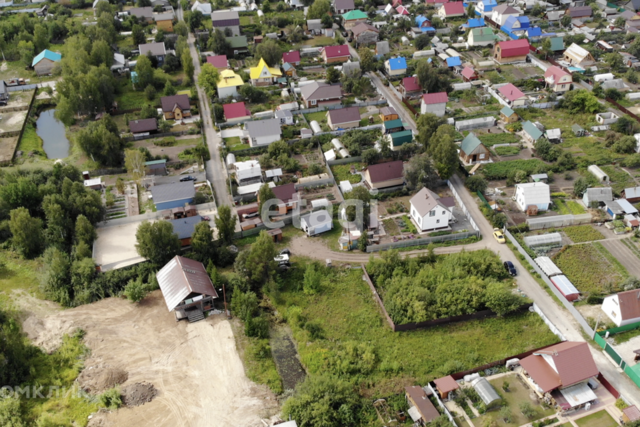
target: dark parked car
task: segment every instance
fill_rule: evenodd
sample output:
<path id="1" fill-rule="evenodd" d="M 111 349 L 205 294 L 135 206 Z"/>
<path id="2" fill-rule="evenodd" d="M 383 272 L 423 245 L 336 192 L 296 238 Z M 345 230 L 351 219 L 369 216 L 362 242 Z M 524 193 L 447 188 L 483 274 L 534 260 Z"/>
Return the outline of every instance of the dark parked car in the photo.
<path id="1" fill-rule="evenodd" d="M 191 181 L 196 181 L 196 178 L 190 175 L 183 177 L 180 180 L 180 182 Z"/>
<path id="2" fill-rule="evenodd" d="M 505 261 L 503 264 L 505 268 L 509 273 L 512 276 L 516 276 L 517 274 L 515 267 L 511 261 Z"/>

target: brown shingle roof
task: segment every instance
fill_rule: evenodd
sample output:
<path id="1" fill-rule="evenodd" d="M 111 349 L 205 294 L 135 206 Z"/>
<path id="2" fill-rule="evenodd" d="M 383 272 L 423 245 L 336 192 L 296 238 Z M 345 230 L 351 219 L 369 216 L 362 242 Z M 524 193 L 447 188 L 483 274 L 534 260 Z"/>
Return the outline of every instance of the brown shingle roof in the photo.
<path id="1" fill-rule="evenodd" d="M 368 171 L 371 182 L 372 183 L 382 182 L 390 180 L 399 178 L 403 176 L 403 162 L 399 160 L 370 166 L 368 167 Z"/>
<path id="2" fill-rule="evenodd" d="M 278 199 L 285 203 L 289 202 L 290 200 L 297 199 L 297 192 L 295 188 L 295 184 L 291 183 L 280 186 L 273 187 L 272 190 L 277 199 Z"/>
<path id="3" fill-rule="evenodd" d="M 330 85 L 323 83 L 319 83 L 316 82 L 306 85 L 301 88 L 301 95 L 305 101 L 316 99 L 316 100 L 339 99 L 342 97 L 342 90 L 340 86 L 336 85 Z"/>
<path id="4" fill-rule="evenodd" d="M 416 406 L 425 424 L 433 420 L 439 417 L 440 414 L 428 397 L 423 389 L 418 386 L 411 386 L 409 387 L 405 387 L 405 393 L 409 396 Z"/>
<path id="5" fill-rule="evenodd" d="M 338 124 L 351 122 L 356 121 L 360 121 L 361 117 L 360 112 L 358 107 L 349 107 L 345 108 L 330 110 L 328 114 L 332 124 L 334 125 Z"/>
<path id="6" fill-rule="evenodd" d="M 351 30 L 355 38 L 356 37 L 357 37 L 362 33 L 366 31 L 372 31 L 379 34 L 379 30 L 375 27 L 369 24 L 362 22 L 352 28 Z"/>
<path id="7" fill-rule="evenodd" d="M 423 217 L 437 206 L 439 205 L 443 206 L 439 201 L 439 196 L 424 186 L 419 192 L 410 199 L 410 203 L 416 210 L 421 217 Z"/>
<path id="8" fill-rule="evenodd" d="M 162 108 L 163 112 L 172 112 L 177 105 L 181 110 L 190 110 L 189 97 L 185 94 L 181 95 L 175 95 L 171 96 L 163 97 L 161 99 Z"/>
<path id="9" fill-rule="evenodd" d="M 637 290 L 632 290 L 618 293 L 617 295 L 621 311 L 621 320 L 625 320 L 632 319 L 640 317 L 640 290 L 636 289 Z"/>
<path id="10" fill-rule="evenodd" d="M 148 132 L 157 130 L 157 122 L 156 118 L 150 118 L 146 119 L 134 120 L 129 122 L 129 127 L 131 132 L 134 133 Z"/>

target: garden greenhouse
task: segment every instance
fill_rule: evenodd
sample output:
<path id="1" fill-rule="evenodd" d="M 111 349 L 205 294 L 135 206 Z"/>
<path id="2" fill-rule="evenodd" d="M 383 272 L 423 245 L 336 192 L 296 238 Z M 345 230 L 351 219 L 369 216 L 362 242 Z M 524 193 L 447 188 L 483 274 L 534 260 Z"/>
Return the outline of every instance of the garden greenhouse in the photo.
<path id="1" fill-rule="evenodd" d="M 561 234 L 556 232 L 557 233 L 551 233 L 524 237 L 524 241 L 527 246 L 531 248 L 539 246 L 562 246 L 562 238 Z"/>

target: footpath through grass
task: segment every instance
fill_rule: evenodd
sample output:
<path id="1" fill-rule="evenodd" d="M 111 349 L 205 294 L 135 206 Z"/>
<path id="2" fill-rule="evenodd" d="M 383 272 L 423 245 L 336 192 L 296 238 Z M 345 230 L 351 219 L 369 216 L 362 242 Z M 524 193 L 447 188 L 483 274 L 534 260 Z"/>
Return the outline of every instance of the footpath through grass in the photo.
<path id="1" fill-rule="evenodd" d="M 361 269 L 326 268 L 318 264 L 323 278 L 319 292 L 309 296 L 302 291 L 305 267 L 309 260 L 294 258 L 295 267 L 284 274 L 279 292 L 270 295 L 275 307 L 291 327 L 303 364 L 310 376 L 334 374 L 358 384 L 364 397 L 385 396 L 399 392 L 408 384 L 423 384 L 438 377 L 470 368 L 556 342 L 557 338 L 535 313 L 454 324 L 446 326 L 408 332 L 392 332 L 372 298 L 371 292 L 363 278 Z"/>

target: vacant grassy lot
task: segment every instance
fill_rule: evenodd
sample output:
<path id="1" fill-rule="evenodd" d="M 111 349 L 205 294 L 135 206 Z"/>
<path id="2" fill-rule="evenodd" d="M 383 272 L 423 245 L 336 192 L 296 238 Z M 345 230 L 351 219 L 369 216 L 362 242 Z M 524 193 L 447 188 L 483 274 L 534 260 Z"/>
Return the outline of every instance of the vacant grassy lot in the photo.
<path id="1" fill-rule="evenodd" d="M 568 237 L 575 243 L 579 243 L 584 242 L 604 239 L 605 237 L 601 232 L 594 228 L 590 225 L 581 225 L 579 226 L 573 226 L 564 228 L 563 230 Z"/>
<path id="2" fill-rule="evenodd" d="M 595 413 L 579 419 L 574 421 L 578 426 L 583 427 L 614 427 L 619 424 L 609 415 L 607 411 L 602 410 Z"/>
<path id="3" fill-rule="evenodd" d="M 614 166 L 601 166 L 601 168 L 604 172 L 608 174 L 611 181 L 611 186 L 615 194 L 618 195 L 626 188 L 630 187 L 634 187 L 636 185 L 634 179 L 628 174 L 624 171 Z"/>
<path id="4" fill-rule="evenodd" d="M 499 147 L 495 147 L 494 149 L 497 155 L 504 156 L 513 156 L 519 154 L 520 150 L 520 146 L 501 146 Z"/>
<path id="5" fill-rule="evenodd" d="M 574 200 L 570 200 L 554 199 L 553 202 L 557 208 L 558 213 L 562 215 L 574 214 L 575 215 L 585 213 L 586 209 L 578 202 Z"/>
<path id="6" fill-rule="evenodd" d="M 553 259 L 556 264 L 581 293 L 588 294 L 595 293 L 608 294 L 618 290 L 620 284 L 628 275 L 627 271 L 619 264 L 610 259 L 615 260 L 607 250 L 598 243 L 591 244 L 575 245 L 566 247 Z"/>
<path id="7" fill-rule="evenodd" d="M 310 46 L 322 46 L 335 45 L 336 43 L 335 39 L 334 39 L 330 37 L 326 37 L 322 36 L 323 37 L 314 37 L 303 42 L 303 45 Z"/>
<path id="8" fill-rule="evenodd" d="M 38 136 L 35 128 L 33 124 L 27 124 L 18 145 L 18 150 L 22 151 L 26 154 L 33 152 L 46 156 L 43 149 L 43 140 Z"/>
<path id="9" fill-rule="evenodd" d="M 535 173 L 544 173 L 547 169 L 547 165 L 542 161 L 538 159 L 532 159 L 528 160 L 515 160 L 493 163 L 489 163 L 482 166 L 482 172 L 487 180 L 505 179 L 511 173 L 520 170 L 525 172 L 529 175 Z"/>
<path id="10" fill-rule="evenodd" d="M 360 170 L 364 164 L 358 162 L 346 164 L 331 166 L 332 172 L 337 183 L 341 181 L 348 181 L 353 184 L 358 183 L 362 181 L 362 176 L 359 174 L 351 174 L 350 170 L 351 170 L 352 165 L 356 170 Z"/>
<path id="11" fill-rule="evenodd" d="M 250 144 L 243 144 L 240 138 L 241 137 L 233 137 L 229 138 L 225 138 L 223 139 L 227 148 L 231 151 L 234 151 L 246 149 L 250 148 Z"/>
<path id="12" fill-rule="evenodd" d="M 399 392 L 405 384 L 422 384 L 446 374 L 479 365 L 527 350 L 557 342 L 556 336 L 552 334 L 537 315 L 532 313 L 511 317 L 474 321 L 412 332 L 394 333 L 383 320 L 371 296 L 371 292 L 362 278 L 362 270 L 318 267 L 323 276 L 320 291 L 313 295 L 306 295 L 301 289 L 307 259 L 294 258 L 296 267 L 285 274 L 278 294 L 271 297 L 277 309 L 292 327 L 302 362 L 310 375 L 328 374 L 333 373 L 353 380 L 360 385 L 361 394 L 368 397 L 383 396 Z"/>
<path id="13" fill-rule="evenodd" d="M 498 144 L 516 143 L 520 142 L 519 136 L 509 133 L 501 133 L 499 134 L 488 134 L 479 136 L 479 138 L 485 146 L 489 147 Z"/>
<path id="14" fill-rule="evenodd" d="M 524 417 L 519 409 L 520 403 L 530 401 L 529 396 L 530 391 L 514 374 L 507 376 L 488 381 L 501 396 L 504 400 L 504 405 L 510 410 L 512 422 L 506 424 L 500 415 L 500 411 L 491 411 L 473 420 L 474 424 L 479 427 L 489 425 L 487 420 L 498 423 L 497 425 L 504 426 L 520 426 L 551 415 L 556 412 L 552 409 L 545 409 L 541 406 L 532 403 L 532 406 L 535 410 L 536 414 L 531 420 Z M 506 380 L 509 384 L 509 391 L 503 391 L 502 386 Z"/>

